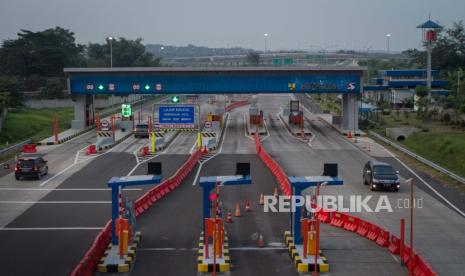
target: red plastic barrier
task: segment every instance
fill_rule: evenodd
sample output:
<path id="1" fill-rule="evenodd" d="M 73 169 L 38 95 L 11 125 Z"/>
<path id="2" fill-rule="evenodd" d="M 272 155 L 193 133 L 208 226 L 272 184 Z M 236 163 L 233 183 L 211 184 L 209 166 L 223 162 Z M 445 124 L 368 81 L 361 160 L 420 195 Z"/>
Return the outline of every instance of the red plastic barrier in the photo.
<path id="1" fill-rule="evenodd" d="M 376 240 L 378 237 L 380 230 L 380 229 L 377 225 L 369 223 L 368 224 L 368 232 L 366 236 L 369 240 L 376 241 Z"/>
<path id="2" fill-rule="evenodd" d="M 346 220 L 346 215 L 342 213 L 338 212 L 333 212 L 333 215 L 331 219 L 330 224 L 337 227 L 342 228 L 344 224 L 345 218 Z"/>
<path id="3" fill-rule="evenodd" d="M 25 153 L 35 153 L 37 152 L 36 145 L 37 144 L 27 144 L 22 146 L 22 152 Z"/>
<path id="4" fill-rule="evenodd" d="M 384 247 L 388 247 L 390 243 L 389 240 L 390 234 L 389 232 L 384 230 L 385 229 L 379 229 L 378 238 L 377 236 L 376 242 L 379 246 Z"/>
<path id="5" fill-rule="evenodd" d="M 365 237 L 367 235 L 368 231 L 369 223 L 361 219 L 359 219 L 359 225 L 356 232 L 358 234 L 361 236 Z"/>
<path id="6" fill-rule="evenodd" d="M 86 153 L 87 155 L 92 154 L 96 154 L 97 152 L 96 145 L 94 144 L 92 144 L 87 148 Z"/>
<path id="7" fill-rule="evenodd" d="M 346 219 L 344 223 L 344 229 L 353 232 L 355 232 L 359 224 L 359 218 L 348 215 L 346 215 Z"/>
<path id="8" fill-rule="evenodd" d="M 400 254 L 400 239 L 394 235 L 391 235 L 391 239 L 389 247 L 389 252 L 390 250 L 391 254 L 398 255 Z"/>
<path id="9" fill-rule="evenodd" d="M 409 246 L 405 245 L 404 244 L 404 248 L 402 259 L 407 266 L 409 262 L 410 261 L 410 257 L 411 249 Z"/>
<path id="10" fill-rule="evenodd" d="M 320 210 L 317 214 L 317 219 L 324 223 L 329 223 L 330 221 L 330 212 L 329 212 L 325 210 Z"/>
<path id="11" fill-rule="evenodd" d="M 254 137 L 257 153 L 262 160 L 269 169 L 275 176 L 276 177 L 281 188 L 284 194 L 285 195 L 290 196 L 291 194 L 290 184 L 288 180 L 288 177 L 274 159 L 261 147 L 260 142 L 258 135 L 259 134 L 255 134 Z"/>
<path id="12" fill-rule="evenodd" d="M 236 102 L 226 106 L 225 109 L 226 111 L 230 111 L 235 108 L 242 106 L 248 105 L 250 103 L 247 101 L 239 101 L 237 102 Z"/>

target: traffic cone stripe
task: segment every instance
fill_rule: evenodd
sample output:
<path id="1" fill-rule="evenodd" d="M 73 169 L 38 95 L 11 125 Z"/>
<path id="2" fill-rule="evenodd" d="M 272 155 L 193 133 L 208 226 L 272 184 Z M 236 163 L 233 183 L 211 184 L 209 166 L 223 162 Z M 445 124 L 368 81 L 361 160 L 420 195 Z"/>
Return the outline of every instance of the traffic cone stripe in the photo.
<path id="1" fill-rule="evenodd" d="M 240 205 L 238 202 L 236 205 L 235 217 L 241 217 Z"/>

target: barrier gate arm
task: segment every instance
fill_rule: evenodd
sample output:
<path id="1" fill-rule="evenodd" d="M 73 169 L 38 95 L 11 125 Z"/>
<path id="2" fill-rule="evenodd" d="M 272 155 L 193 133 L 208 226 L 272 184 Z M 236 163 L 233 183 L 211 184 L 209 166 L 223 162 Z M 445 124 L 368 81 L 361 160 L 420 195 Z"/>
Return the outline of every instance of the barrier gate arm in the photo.
<path id="1" fill-rule="evenodd" d="M 118 245 L 118 239 L 115 232 L 115 222 L 118 215 L 118 199 L 119 189 L 129 186 L 143 185 L 160 184 L 162 177 L 162 175 L 142 175 L 140 176 L 113 177 L 112 177 L 107 184 L 111 188 L 112 200 L 112 222 L 111 226 L 112 234 L 112 245 Z"/>
<path id="2" fill-rule="evenodd" d="M 343 180 L 337 177 L 321 176 L 289 176 L 288 179 L 291 185 L 292 191 L 292 196 L 301 196 L 302 192 L 307 188 L 316 186 L 320 183 L 325 183 L 325 185 L 343 185 Z M 300 231 L 301 225 L 301 213 L 300 208 L 294 212 L 291 212 L 291 233 L 293 233 L 294 239 L 295 244 L 302 244 L 302 239 Z M 291 211 L 295 208 L 291 205 Z M 292 199 L 290 204 L 292 205 Z"/>

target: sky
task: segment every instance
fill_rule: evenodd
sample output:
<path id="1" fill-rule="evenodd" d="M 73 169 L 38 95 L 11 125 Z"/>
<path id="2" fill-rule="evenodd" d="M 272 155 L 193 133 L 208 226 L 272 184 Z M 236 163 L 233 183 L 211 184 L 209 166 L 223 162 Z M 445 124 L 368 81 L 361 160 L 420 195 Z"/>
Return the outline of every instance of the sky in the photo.
<path id="1" fill-rule="evenodd" d="M 269 50 L 291 49 L 316 50 L 323 48 L 365 50 L 386 50 L 387 46 L 386 34 L 391 33 L 390 48 L 394 52 L 420 46 L 421 32 L 415 27 L 427 20 L 430 13 L 433 20 L 448 28 L 453 22 L 465 19 L 465 0 L 459 0 L 233 0 L 60 0 L 0 0 L 0 41 L 17 37 L 16 33 L 21 29 L 36 31 L 57 26 L 69 29 L 75 33 L 79 43 L 98 42 L 102 43 L 107 36 L 125 37 L 129 39 L 142 38 L 146 44 L 153 43 L 180 46 L 189 44 L 212 47 L 228 47 L 237 46 L 263 50 L 265 42 L 264 34 L 268 33 L 267 46 Z"/>

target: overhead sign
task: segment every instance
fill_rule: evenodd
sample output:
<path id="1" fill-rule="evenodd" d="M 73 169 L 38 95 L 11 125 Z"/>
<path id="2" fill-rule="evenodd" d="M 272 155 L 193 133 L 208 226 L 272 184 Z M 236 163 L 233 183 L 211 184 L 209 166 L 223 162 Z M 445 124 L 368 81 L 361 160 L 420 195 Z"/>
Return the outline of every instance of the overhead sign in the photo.
<path id="1" fill-rule="evenodd" d="M 190 125 L 194 126 L 194 122 L 195 106 L 182 106 L 173 105 L 169 106 L 160 106 L 159 109 L 158 123 L 163 127 L 164 124 L 171 125 L 177 125 L 177 124 L 186 126 L 190 127 Z"/>

